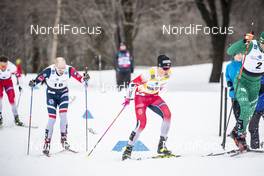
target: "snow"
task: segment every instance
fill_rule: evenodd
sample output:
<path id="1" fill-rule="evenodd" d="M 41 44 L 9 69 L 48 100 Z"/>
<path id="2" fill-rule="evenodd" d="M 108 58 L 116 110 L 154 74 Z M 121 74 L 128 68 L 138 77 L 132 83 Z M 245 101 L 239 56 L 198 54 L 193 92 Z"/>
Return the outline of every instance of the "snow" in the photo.
<path id="1" fill-rule="evenodd" d="M 233 158 L 227 156 L 209 157 L 202 156 L 212 152 L 219 152 L 223 151 L 221 147 L 222 138 L 218 137 L 220 84 L 208 84 L 211 64 L 199 65 L 173 68 L 173 75 L 168 86 L 168 90 L 161 95 L 170 107 L 172 114 L 172 122 L 167 145 L 175 153 L 184 156 L 179 158 L 133 161 L 121 161 L 121 152 L 113 152 L 112 149 L 119 140 L 127 140 L 136 123 L 133 102 L 123 112 L 88 159 L 85 149 L 85 120 L 81 117 L 85 111 L 85 97 L 84 86 L 73 80 L 69 81 L 70 97 L 76 96 L 75 100 L 70 104 L 68 115 L 69 127 L 69 141 L 73 149 L 78 150 L 79 154 L 67 153 L 55 153 L 61 150 L 58 117 L 53 134 L 51 150 L 52 157 L 48 158 L 41 154 L 43 144 L 45 127 L 48 119 L 46 107 L 45 86 L 41 86 L 34 90 L 32 124 L 40 128 L 31 130 L 30 156 L 26 156 L 28 129 L 14 126 L 11 110 L 5 94 L 3 104 L 4 128 L 0 129 L 0 156 L 1 176 L 34 176 L 59 175 L 70 176 L 74 175 L 79 176 L 88 175 L 92 176 L 117 175 L 179 175 L 190 176 L 197 175 L 210 176 L 237 175 L 241 176 L 252 175 L 263 175 L 263 167 L 264 155 L 249 153 Z M 115 91 L 115 74 L 113 70 L 100 72 L 96 71 L 89 72 L 91 76 L 88 91 L 88 108 L 95 118 L 88 121 L 88 126 L 96 131 L 97 135 L 89 134 L 89 152 L 122 108 L 121 104 L 126 93 Z M 152 112 L 147 110 L 148 121 L 146 128 L 141 134 L 140 139 L 150 150 L 149 152 L 135 152 L 131 154 L 135 157 L 155 155 L 160 132 L 161 118 Z M 30 96 L 31 90 L 26 84 L 36 75 L 30 74 L 24 77 L 23 91 L 19 108 L 21 120 L 27 123 L 29 119 Z M 226 150 L 236 148 L 230 138 L 227 138 Z M 148 68 L 141 67 L 136 69 L 133 78 Z M 263 121 L 261 121 L 260 128 L 261 141 L 263 141 Z M 232 115 L 228 131 L 234 126 L 234 118 Z M 16 87 L 17 99 L 19 94 Z"/>

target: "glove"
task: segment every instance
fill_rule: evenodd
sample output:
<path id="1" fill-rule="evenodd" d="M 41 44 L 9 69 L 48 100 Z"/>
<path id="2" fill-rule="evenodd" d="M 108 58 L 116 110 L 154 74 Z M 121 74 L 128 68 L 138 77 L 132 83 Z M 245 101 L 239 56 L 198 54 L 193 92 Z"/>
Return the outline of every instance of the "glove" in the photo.
<path id="1" fill-rule="evenodd" d="M 22 90 L 22 87 L 20 86 L 18 86 L 19 92 L 23 91 Z"/>
<path id="2" fill-rule="evenodd" d="M 84 73 L 83 75 L 83 79 L 84 81 L 88 81 L 90 78 L 89 74 L 88 73 Z"/>
<path id="3" fill-rule="evenodd" d="M 228 81 L 227 84 L 228 87 L 232 87 L 233 85 L 234 84 L 230 81 Z"/>
<path id="4" fill-rule="evenodd" d="M 35 88 L 36 84 L 35 80 L 30 80 L 29 85 L 32 89 L 34 86 Z"/>
<path id="5" fill-rule="evenodd" d="M 254 36 L 254 34 L 252 33 L 248 33 L 244 35 L 244 43 L 249 43 L 253 40 Z"/>
<path id="6" fill-rule="evenodd" d="M 124 103 L 123 101 L 122 105 L 126 106 L 130 104 L 130 100 L 132 99 L 129 98 L 125 98 Z"/>

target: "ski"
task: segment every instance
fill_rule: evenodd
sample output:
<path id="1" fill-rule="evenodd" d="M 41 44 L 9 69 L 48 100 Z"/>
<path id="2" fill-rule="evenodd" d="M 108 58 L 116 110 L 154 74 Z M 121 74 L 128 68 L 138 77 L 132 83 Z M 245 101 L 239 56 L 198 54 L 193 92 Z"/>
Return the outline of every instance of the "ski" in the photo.
<path id="1" fill-rule="evenodd" d="M 79 152 L 70 148 L 66 149 L 63 150 L 66 151 L 74 153 L 79 153 Z"/>
<path id="2" fill-rule="evenodd" d="M 177 158 L 182 156 L 180 155 L 173 154 L 165 155 L 159 154 L 157 155 L 156 155 L 145 157 L 132 158 L 130 159 L 136 160 L 140 160 L 153 159 L 157 159 L 172 158 Z"/>
<path id="3" fill-rule="evenodd" d="M 239 149 L 234 149 L 232 150 L 218 153 L 211 153 L 204 156 L 217 156 L 229 154 L 235 153 L 239 151 Z"/>
<path id="4" fill-rule="evenodd" d="M 15 125 L 13 126 L 14 125 L 10 126 L 1 125 L 0 128 L 0 129 L 9 128 L 13 128 L 15 126 L 16 127 L 29 128 L 29 126 L 24 124 L 21 126 Z M 33 129 L 37 129 L 40 127 L 36 126 L 32 126 L 31 124 L 31 128 Z"/>
<path id="5" fill-rule="evenodd" d="M 53 155 L 54 155 L 66 152 L 70 152 L 75 154 L 79 153 L 79 152 L 70 148 L 66 149 L 64 149 L 57 152 L 46 154 L 48 153 L 45 153 L 41 152 L 45 155 L 43 156 L 50 157 Z"/>
<path id="6" fill-rule="evenodd" d="M 22 127 L 29 128 L 29 125 L 27 125 L 23 124 L 22 126 L 18 126 L 18 127 Z M 31 128 L 34 129 L 38 129 L 38 126 L 32 126 L 31 124 Z M 17 125 L 16 124 L 16 126 L 17 126 Z"/>
<path id="7" fill-rule="evenodd" d="M 242 152 L 238 149 L 234 149 L 229 151 L 217 153 L 211 153 L 205 156 L 214 156 L 229 155 L 231 157 L 232 157 L 242 154 L 249 152 L 254 153 L 264 153 L 264 150 L 246 149 L 248 150 Z"/>
<path id="8" fill-rule="evenodd" d="M 249 153 L 264 153 L 264 150 L 250 149 L 245 150 L 247 151 L 243 151 L 241 152 L 239 151 L 235 153 L 230 155 L 230 157 L 234 157 L 242 154 Z"/>

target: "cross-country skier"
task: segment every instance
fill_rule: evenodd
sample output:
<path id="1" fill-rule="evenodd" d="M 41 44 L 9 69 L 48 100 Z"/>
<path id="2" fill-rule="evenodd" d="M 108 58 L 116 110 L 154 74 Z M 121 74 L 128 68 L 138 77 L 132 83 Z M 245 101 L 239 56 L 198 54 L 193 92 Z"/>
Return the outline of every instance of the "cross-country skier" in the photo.
<path id="1" fill-rule="evenodd" d="M 160 154 L 164 154 L 168 155 L 172 152 L 168 150 L 165 144 L 170 126 L 171 118 L 171 113 L 168 106 L 160 96 L 159 97 L 159 92 L 163 89 L 169 79 L 171 72 L 171 62 L 169 58 L 163 54 L 158 57 L 158 67 L 154 67 L 149 70 L 146 74 L 143 74 L 137 77 L 129 83 L 129 88 L 128 95 L 125 100 L 124 104 L 127 105 L 129 104 L 132 94 L 133 88 L 132 90 L 133 85 L 135 89 L 135 98 L 134 96 L 135 104 L 135 109 L 137 121 L 136 128 L 132 132 L 129 138 L 128 144 L 126 147 L 124 152 L 122 156 L 122 160 L 130 158 L 132 152 L 133 146 L 138 138 L 140 134 L 144 129 L 146 125 L 146 109 L 149 108 L 160 116 L 162 117 L 163 121 L 161 127 L 161 131 L 160 138 L 157 151 Z"/>
<path id="2" fill-rule="evenodd" d="M 35 79 L 30 81 L 29 86 L 32 87 L 36 86 L 37 84 L 45 82 L 47 86 L 47 91 L 46 91 L 48 115 L 49 115 L 48 123 L 45 132 L 45 140 L 43 149 L 43 153 L 47 155 L 49 154 L 51 138 L 52 138 L 53 129 L 56 119 L 56 113 L 57 107 L 59 110 L 60 121 L 61 139 L 62 148 L 69 149 L 70 145 L 67 141 L 67 128 L 68 124 L 67 119 L 67 113 L 69 100 L 68 89 L 68 80 L 72 77 L 80 82 L 88 81 L 90 75 L 86 74 L 82 77 L 72 66 L 66 65 L 65 59 L 61 57 L 57 57 L 54 64 L 43 70 Z"/>
<path id="3" fill-rule="evenodd" d="M 227 53 L 229 55 L 233 55 L 236 53 L 241 53 L 246 54 L 242 74 L 240 80 L 238 79 L 235 80 L 234 89 L 238 91 L 234 94 L 236 94 L 236 98 L 239 103 L 240 107 L 240 115 L 232 132 L 231 136 L 234 140 L 236 145 L 239 147 L 240 151 L 247 150 L 246 135 L 246 131 L 249 121 L 253 114 L 255 110 L 258 98 L 258 93 L 259 95 L 261 77 L 264 73 L 264 32 L 262 32 L 260 37 L 258 41 L 253 39 L 254 35 L 250 33 L 245 35 L 244 39 L 238 41 L 233 44 L 228 48 Z M 248 45 L 248 52 L 246 53 L 247 47 Z"/>
<path id="4" fill-rule="evenodd" d="M 231 62 L 226 66 L 226 70 L 225 74 L 227 85 L 229 88 L 229 96 L 231 99 L 232 104 L 233 108 L 233 111 L 236 121 L 239 117 L 240 111 L 240 107 L 238 102 L 235 97 L 234 90 L 234 81 L 236 77 L 236 76 L 239 72 L 242 65 L 242 63 L 243 55 L 240 53 L 236 53 L 238 54 L 235 54 Z"/>
<path id="5" fill-rule="evenodd" d="M 23 126 L 23 124 L 19 119 L 19 118 L 16 105 L 15 102 L 15 93 L 12 80 L 12 75 L 15 75 L 19 81 L 20 82 L 21 82 L 20 78 L 21 76 L 17 71 L 17 70 L 16 66 L 12 63 L 10 62 L 8 58 L 4 56 L 0 56 L 0 125 L 4 124 L 3 123 L 2 111 L 2 107 L 3 91 L 5 90 L 6 93 L 8 97 L 9 102 L 12 108 L 12 111 L 14 116 L 15 124 L 18 126 Z M 19 89 L 19 91 L 22 91 L 22 89 L 20 85 L 18 83 Z"/>
<path id="6" fill-rule="evenodd" d="M 249 126 L 249 130 L 251 138 L 250 141 L 250 146 L 252 149 L 256 149 L 260 148 L 259 130 L 259 122 L 261 117 L 263 117 L 264 119 L 264 76 L 262 76 L 261 81 L 261 88 L 259 93 L 259 97 L 255 112 L 254 113 L 250 121 Z"/>

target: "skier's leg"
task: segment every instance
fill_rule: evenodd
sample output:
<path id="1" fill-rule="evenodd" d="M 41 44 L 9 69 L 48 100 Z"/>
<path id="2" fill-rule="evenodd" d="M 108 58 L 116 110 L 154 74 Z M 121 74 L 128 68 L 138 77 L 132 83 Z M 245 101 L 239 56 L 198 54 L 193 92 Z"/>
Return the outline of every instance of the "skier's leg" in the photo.
<path id="1" fill-rule="evenodd" d="M 250 97 L 250 93 L 249 88 L 247 84 L 252 83 L 250 82 L 248 83 L 242 75 L 241 80 L 239 86 L 237 89 L 236 97 L 238 102 L 239 102 L 240 108 L 240 115 L 237 121 L 236 126 L 238 130 L 239 133 L 245 133 L 247 128 L 246 128 L 249 121 L 249 119 L 253 114 L 251 104 L 249 97 Z"/>
<path id="2" fill-rule="evenodd" d="M 18 115 L 17 109 L 15 103 L 15 94 L 13 86 L 9 86 L 5 88 L 6 93 L 8 97 L 9 102 L 12 108 L 13 115 L 16 116 Z"/>
<path id="3" fill-rule="evenodd" d="M 247 149 L 246 138 L 246 131 L 249 121 L 253 114 L 255 110 L 258 98 L 258 96 L 260 88 L 260 77 L 254 78 L 244 74 L 242 74 L 242 75 L 239 86 L 237 81 L 235 81 L 235 90 L 237 85 L 238 86 L 236 96 L 238 103 L 239 101 L 240 109 L 240 115 L 238 119 L 236 124 L 237 134 L 234 133 L 236 132 L 232 132 L 231 138 L 232 136 L 235 141 L 236 145 L 241 149 L 239 150 L 243 150 Z"/>
<path id="4" fill-rule="evenodd" d="M 12 80 L 7 80 L 5 90 L 8 97 L 9 102 L 11 106 L 12 112 L 14 116 L 15 124 L 18 126 L 23 126 L 23 124 L 20 120 L 18 114 L 17 108 L 15 102 L 15 94 L 13 85 Z"/>
<path id="5" fill-rule="evenodd" d="M 259 123 L 262 113 L 263 112 L 255 112 L 252 117 L 249 124 L 249 131 L 251 136 L 251 140 L 250 144 L 251 148 L 255 149 L 259 148 Z"/>
<path id="6" fill-rule="evenodd" d="M 47 126 L 46 125 L 47 140 L 50 141 L 52 137 L 54 125 L 56 121 L 56 112 L 57 104 L 56 100 L 52 94 L 47 94 L 47 103 L 48 117 L 49 115 Z"/>
<path id="7" fill-rule="evenodd" d="M 60 120 L 61 139 L 61 141 L 63 148 L 69 148 L 70 146 L 67 141 L 67 129 L 68 125 L 67 116 L 68 105 L 69 101 L 68 92 L 64 92 L 60 98 L 59 110 Z"/>
<path id="8" fill-rule="evenodd" d="M 132 132 L 130 135 L 129 139 L 128 144 L 126 147 L 124 153 L 123 151 L 122 160 L 123 160 L 127 159 L 131 157 L 131 152 L 132 154 L 133 147 L 138 138 L 139 138 L 140 134 L 144 129 L 146 125 L 146 106 L 144 103 L 144 101 L 145 97 L 139 96 L 135 96 L 135 109 L 137 121 L 136 127 Z"/>
<path id="9" fill-rule="evenodd" d="M 238 120 L 240 113 L 240 107 L 239 102 L 235 99 L 232 100 L 233 111 L 236 121 Z"/>
<path id="10" fill-rule="evenodd" d="M 171 154 L 171 151 L 168 150 L 166 146 L 167 135 L 169 131 L 171 122 L 171 113 L 166 103 L 159 97 L 155 98 L 157 99 L 148 107 L 151 109 L 162 117 L 163 119 L 161 127 L 161 133 L 157 152 L 161 154 Z"/>
<path id="11" fill-rule="evenodd" d="M 146 109 L 145 105 L 139 104 L 137 106 L 136 104 L 135 111 L 136 109 L 136 114 L 137 122 L 136 127 L 131 134 L 129 138 L 129 140 L 128 144 L 133 146 L 139 137 L 141 132 L 143 131 L 146 125 L 146 120 L 147 122 L 146 115 Z"/>
<path id="12" fill-rule="evenodd" d="M 56 121 L 56 113 L 57 103 L 55 98 L 55 94 L 50 93 L 47 89 L 47 105 L 48 115 L 49 117 L 45 132 L 45 139 L 43 149 L 43 153 L 45 154 L 49 154 L 51 138 L 52 138 L 53 131 L 54 125 Z"/>
<path id="13" fill-rule="evenodd" d="M 242 75 L 240 82 L 240 83 L 238 86 L 236 94 L 236 98 L 240 106 L 240 114 L 239 118 L 238 118 L 235 126 L 231 133 L 231 137 L 233 138 L 235 143 L 239 148 L 241 151 L 246 149 L 247 148 L 246 139 L 246 128 L 249 117 L 253 114 L 251 114 L 249 98 L 248 97 L 248 87 L 246 86 L 247 82 L 243 77 Z M 235 89 L 236 91 L 237 82 L 236 80 L 235 83 Z"/>

